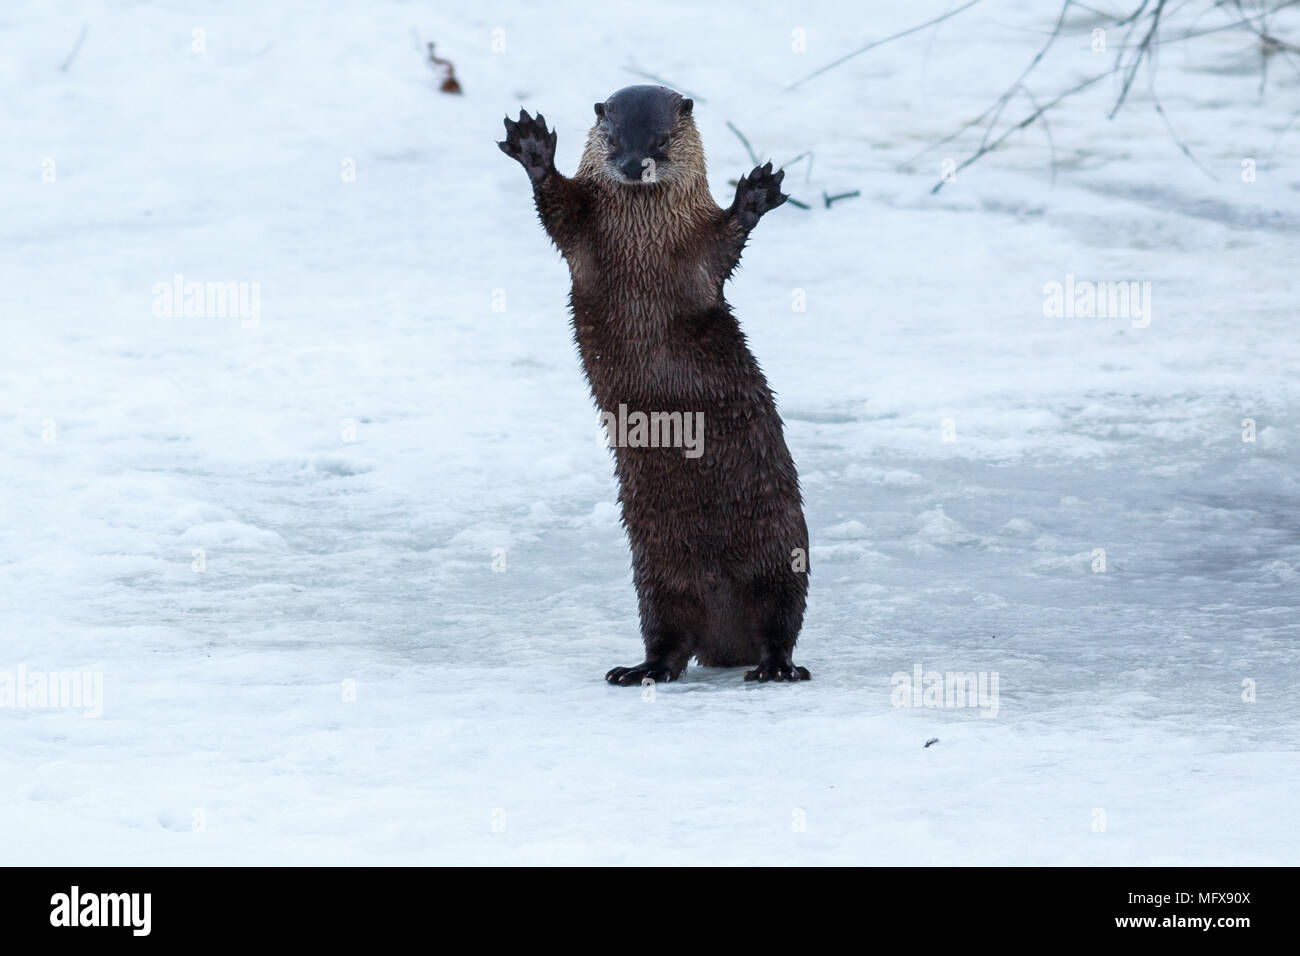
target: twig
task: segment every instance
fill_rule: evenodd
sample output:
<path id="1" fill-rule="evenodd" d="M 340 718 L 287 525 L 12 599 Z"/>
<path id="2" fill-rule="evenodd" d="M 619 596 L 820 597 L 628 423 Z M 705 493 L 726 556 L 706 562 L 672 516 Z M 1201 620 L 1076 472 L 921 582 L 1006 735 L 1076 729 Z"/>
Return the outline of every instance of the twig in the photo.
<path id="1" fill-rule="evenodd" d="M 813 151 L 809 150 L 800 154 L 782 165 L 781 168 L 789 170 L 793 165 L 806 158 L 808 159 L 805 177 L 805 184 L 809 183 L 811 178 L 811 173 L 815 156 Z"/>
<path id="2" fill-rule="evenodd" d="M 1279 39 L 1268 31 L 1266 20 L 1262 17 L 1258 27 L 1248 21 L 1246 12 L 1242 4 L 1242 0 L 1234 0 L 1234 6 L 1241 16 L 1240 25 L 1258 38 L 1260 58 L 1260 82 L 1258 95 L 1261 102 L 1264 98 L 1267 86 L 1269 59 L 1280 52 L 1293 66 L 1297 66 L 1292 59 L 1292 54 L 1300 53 L 1300 48 Z"/>
<path id="3" fill-rule="evenodd" d="M 1067 14 L 1074 0 L 1064 0 L 1055 25 L 1048 39 L 1033 59 L 1007 91 L 1003 94 L 1004 104 L 1009 101 L 1017 89 L 1024 89 L 1024 82 L 1032 71 L 1037 67 L 1059 36 Z M 996 117 L 994 123 L 990 123 L 981 145 L 986 143 L 996 121 Z"/>
<path id="4" fill-rule="evenodd" d="M 1300 3 L 1300 0 L 1285 0 L 1269 9 L 1237 21 L 1201 31 L 1191 32 L 1170 38 L 1154 41 L 1152 45 L 1156 46 L 1184 41 L 1228 30 L 1238 29 L 1250 22 L 1266 17 L 1274 13 Z"/>
<path id="5" fill-rule="evenodd" d="M 853 191 L 840 194 L 833 196 L 824 191 L 823 197 L 826 209 L 830 209 L 833 203 L 843 199 L 860 197 L 860 190 L 853 190 Z"/>
<path id="6" fill-rule="evenodd" d="M 443 67 L 443 78 L 440 88 L 441 92 L 452 94 L 461 94 L 462 90 L 454 73 L 454 68 L 451 61 L 435 56 L 435 45 L 432 41 L 427 44 L 428 58 L 433 67 Z"/>
<path id="7" fill-rule="evenodd" d="M 1217 175 L 1198 159 L 1174 127 L 1155 91 L 1154 52 L 1156 47 L 1230 29 L 1244 29 L 1260 38 L 1263 56 L 1280 51 L 1289 59 L 1293 50 L 1300 54 L 1300 48 L 1270 35 L 1266 18 L 1273 13 L 1298 4 L 1300 0 L 1281 0 L 1256 13 L 1247 14 L 1242 0 L 1217 0 L 1208 9 L 1235 8 L 1237 15 L 1231 23 L 1205 30 L 1191 30 L 1176 37 L 1161 36 L 1161 28 L 1194 0 L 1143 0 L 1127 15 L 1114 20 L 1115 26 L 1128 27 L 1122 44 L 1112 45 L 1118 50 L 1113 68 L 1107 73 L 1091 77 L 1045 104 L 1039 105 L 1023 81 L 1042 60 L 1063 29 L 1065 17 L 1071 6 L 1094 10 L 1078 0 L 1064 0 L 1055 25 L 1046 42 L 1015 83 L 977 117 L 965 123 L 954 132 L 899 164 L 898 170 L 909 169 L 923 156 L 956 139 L 970 128 L 988 121 L 979 148 L 932 188 L 936 194 L 955 172 L 964 169 L 1005 142 L 1014 133 L 1041 119 L 1052 151 L 1052 175 L 1056 173 L 1055 144 L 1045 115 L 1064 99 L 1117 72 L 1122 76 L 1120 91 L 1107 117 L 1113 119 L 1125 103 L 1137 76 L 1144 64 L 1153 66 L 1148 72 L 1151 100 L 1173 142 L 1190 161 L 1217 182 Z M 1012 98 L 1022 91 L 1036 107 L 1033 112 L 995 138 L 991 140 L 1003 112 Z M 1279 141 L 1295 122 L 1294 117 L 1278 136 Z M 1142 38 L 1135 45 L 1128 42 L 1140 30 Z"/>
<path id="8" fill-rule="evenodd" d="M 1046 111 L 1040 112 L 1040 118 L 1049 144 L 1049 158 L 1051 182 L 1054 186 L 1056 180 L 1057 164 L 1056 152 L 1053 135 L 1047 117 Z M 1028 89 L 1022 86 L 1022 91 L 1036 109 L 1040 108 L 1037 100 Z"/>
<path id="9" fill-rule="evenodd" d="M 1282 138 L 1296 123 L 1300 118 L 1300 111 L 1297 111 L 1279 133 L 1268 153 L 1268 158 L 1272 158 Z"/>
<path id="10" fill-rule="evenodd" d="M 66 73 L 77 55 L 88 32 L 88 21 L 83 26 L 72 50 L 60 68 L 60 72 Z"/>
<path id="11" fill-rule="evenodd" d="M 752 163 L 756 166 L 760 165 L 759 160 L 749 141 L 739 129 L 730 121 L 726 121 L 726 124 L 742 143 L 748 154 Z M 791 196 L 787 196 L 787 202 L 799 208 L 807 210 L 812 207 L 798 200 Z M 811 153 L 805 153 L 795 159 L 802 158 L 803 155 L 811 155 Z M 732 185 L 736 185 L 737 181 L 729 181 Z"/>
<path id="12" fill-rule="evenodd" d="M 981 146 L 979 150 L 956 167 L 953 171 L 954 175 L 969 166 L 987 153 L 995 149 L 1008 139 L 1014 133 L 1028 126 L 1066 98 L 1079 92 L 1097 82 L 1111 75 L 1111 70 L 1090 78 L 1062 93 L 1027 116 L 996 139 Z M 932 195 L 938 193 L 947 180 L 942 178 L 931 190 Z"/>
<path id="13" fill-rule="evenodd" d="M 900 171 L 906 169 L 922 156 L 955 139 L 968 129 L 982 122 L 992 113 L 993 115 L 981 143 L 981 147 L 987 145 L 988 139 L 1002 111 L 1018 89 L 1023 89 L 1023 82 L 1041 61 L 1059 35 L 1067 12 L 1075 0 L 1066 0 L 1063 4 L 1055 26 L 1045 44 L 1012 85 L 989 107 L 976 117 L 962 125 L 955 132 L 906 160 L 897 167 Z"/>
<path id="14" fill-rule="evenodd" d="M 951 18 L 977 4 L 981 0 L 970 0 L 961 6 L 927 22 L 871 43 L 843 56 L 786 87 L 781 93 L 790 92 L 804 83 L 840 65 L 850 59 L 877 47 L 901 38 Z"/>
<path id="15" fill-rule="evenodd" d="M 1174 142 L 1189 160 L 1216 182 L 1220 181 L 1218 176 L 1197 159 L 1183 140 L 1178 136 L 1153 90 L 1151 93 L 1155 110 L 1163 121 L 1165 126 Z"/>
<path id="16" fill-rule="evenodd" d="M 661 85 L 675 90 L 698 103 L 707 103 L 708 101 L 694 92 L 689 91 L 654 74 L 639 69 L 632 61 L 630 65 L 624 66 L 624 70 L 635 75 L 652 80 Z"/>
<path id="17" fill-rule="evenodd" d="M 1132 83 L 1142 63 L 1147 57 L 1151 45 L 1159 29 L 1162 13 L 1167 0 L 1157 0 L 1157 4 L 1152 14 L 1152 23 L 1127 68 L 1119 96 L 1114 106 L 1108 115 L 1108 119 L 1113 119 L 1126 99 Z M 1148 0 L 1144 0 L 1134 18 L 1146 7 Z M 1123 53 L 1122 49 L 1117 60 L 1117 69 L 1122 61 Z"/>
<path id="18" fill-rule="evenodd" d="M 1131 14 L 1127 17 L 1117 20 L 1116 26 L 1125 26 L 1136 22 L 1148 5 L 1151 0 L 1142 0 L 1141 5 Z"/>
<path id="19" fill-rule="evenodd" d="M 744 135 L 731 121 L 727 121 L 726 125 L 739 139 L 745 148 L 749 156 L 751 161 L 755 166 L 759 165 L 759 160 L 752 147 L 749 141 Z"/>
<path id="20" fill-rule="evenodd" d="M 1075 0 L 1074 5 L 1081 9 L 1100 17 L 1114 19 L 1118 19 L 1116 15 L 1096 8 Z"/>

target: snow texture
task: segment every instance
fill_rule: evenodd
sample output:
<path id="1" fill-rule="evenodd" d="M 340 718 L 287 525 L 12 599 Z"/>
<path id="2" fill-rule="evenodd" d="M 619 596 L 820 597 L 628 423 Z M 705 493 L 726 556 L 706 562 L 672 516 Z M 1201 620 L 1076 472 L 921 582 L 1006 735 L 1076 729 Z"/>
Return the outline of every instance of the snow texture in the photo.
<path id="1" fill-rule="evenodd" d="M 1159 47 L 1153 84 L 1171 124 L 1212 178 L 1185 157 L 1153 107 L 1146 68 L 1114 120 L 1115 78 L 1090 87 L 1017 135 L 932 195 L 945 161 L 970 155 L 985 128 L 900 166 L 980 113 L 1021 73 L 1054 23 L 1057 4 L 994 0 L 852 60 L 788 93 L 783 88 L 853 48 L 943 13 L 943 3 L 656 3 L 238 3 L 8 3 L 0 14 L 3 353 L 0 363 L 0 674 L 99 673 L 103 715 L 26 700 L 0 708 L 0 861 L 21 864 L 448 863 L 1297 864 L 1300 343 L 1296 323 L 1300 172 L 1296 69 L 1275 56 L 1261 97 L 1257 40 L 1234 29 Z M 761 222 L 727 293 L 776 392 L 802 481 L 812 540 L 810 606 L 796 656 L 815 678 L 801 685 L 746 685 L 741 671 L 698 668 L 652 691 L 607 687 L 604 671 L 641 660 L 635 603 L 612 471 L 567 325 L 568 272 L 536 222 L 525 174 L 496 150 L 504 114 L 539 109 L 559 133 L 559 168 L 573 171 L 597 100 L 641 79 L 631 65 L 693 94 L 717 200 L 753 165 L 727 120 L 780 165 L 795 199 Z M 1045 315 L 1045 287 L 1072 280 L 1150 282 L 1149 319 Z M 894 678 L 918 668 L 998 677 L 997 711 L 900 705 Z M 1091 48 L 1092 15 L 1081 9 L 1028 85 L 1040 103 L 1113 62 Z M 182 282 L 257 283 L 245 313 L 190 315 L 158 289 Z M 453 60 L 464 96 L 443 95 L 421 45 Z M 1183 23 L 1207 31 L 1228 21 L 1208 4 L 1188 6 Z M 999 119 L 999 131 L 1034 108 L 1019 95 Z M 821 195 L 861 190 L 827 209 Z"/>

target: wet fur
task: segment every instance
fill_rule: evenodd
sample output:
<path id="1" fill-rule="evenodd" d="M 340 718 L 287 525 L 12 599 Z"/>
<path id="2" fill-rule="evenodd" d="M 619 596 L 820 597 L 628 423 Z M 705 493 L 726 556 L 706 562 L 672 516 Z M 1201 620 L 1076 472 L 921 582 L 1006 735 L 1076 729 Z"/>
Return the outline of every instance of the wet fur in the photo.
<path id="1" fill-rule="evenodd" d="M 569 179 L 550 169 L 534 183 L 539 217 L 571 268 L 573 329 L 592 394 L 601 410 L 704 412 L 703 456 L 687 459 L 680 448 L 615 448 L 614 455 L 623 519 L 630 542 L 647 662 L 610 672 L 609 680 L 620 683 L 677 678 L 693 654 L 703 666 L 761 665 L 749 678 L 799 679 L 808 675 L 790 661 L 806 607 L 807 572 L 793 569 L 795 548 L 806 557 L 808 541 L 797 478 L 771 391 L 722 292 L 736 267 L 749 232 L 736 209 L 719 209 L 708 192 L 701 140 L 689 112 L 677 118 L 658 183 L 627 183 L 605 162 L 610 148 L 601 122 L 593 127 L 575 177 Z"/>

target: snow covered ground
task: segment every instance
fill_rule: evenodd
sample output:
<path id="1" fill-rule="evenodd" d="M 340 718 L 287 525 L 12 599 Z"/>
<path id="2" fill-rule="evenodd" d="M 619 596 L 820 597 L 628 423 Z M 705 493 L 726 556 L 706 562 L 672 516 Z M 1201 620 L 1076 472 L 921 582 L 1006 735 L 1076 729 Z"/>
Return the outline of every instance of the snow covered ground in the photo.
<path id="1" fill-rule="evenodd" d="M 1 12 L 0 429 L 0 683 L 60 671 L 101 675 L 97 708 L 13 698 L 0 709 L 0 863 L 1228 863 L 1300 863 L 1295 800 L 1300 778 L 1300 338 L 1296 325 L 1300 185 L 1297 69 L 1274 56 L 1263 97 L 1251 38 L 1233 30 L 1159 47 L 1155 88 L 1171 124 L 1216 181 L 1185 158 L 1153 108 L 1145 70 L 1114 121 L 1115 80 L 1095 84 L 1024 131 L 931 196 L 946 159 L 963 160 L 984 130 L 898 166 L 984 110 L 1030 61 L 1055 19 L 1055 3 L 993 0 L 781 92 L 838 55 L 948 10 L 944 2 L 659 4 L 7 3 Z M 605 685 L 605 669 L 641 660 L 634 598 L 611 472 L 567 327 L 567 271 L 535 222 L 525 175 L 496 149 L 504 113 L 539 108 L 558 131 L 560 168 L 573 171 L 595 101 L 639 78 L 632 65 L 693 93 L 718 200 L 751 165 L 728 120 L 778 164 L 812 150 L 786 177 L 796 199 L 761 223 L 728 294 L 777 393 L 803 483 L 813 544 L 810 608 L 797 655 L 811 684 L 747 686 L 738 671 L 698 669 L 650 694 Z M 1046 316 L 1043 287 L 1068 280 L 1150 282 L 1147 319 Z M 996 710 L 896 706 L 894 677 L 916 669 L 997 675 Z M 1108 65 L 1082 10 L 1027 85 L 1040 103 Z M 161 290 L 182 281 L 250 283 L 244 314 L 186 316 Z M 454 61 L 465 96 L 441 95 L 416 38 Z M 1183 23 L 1203 30 L 1227 21 L 1190 5 Z M 1003 113 L 1002 126 L 1033 109 L 1021 96 Z M 827 210 L 820 196 L 859 190 Z"/>

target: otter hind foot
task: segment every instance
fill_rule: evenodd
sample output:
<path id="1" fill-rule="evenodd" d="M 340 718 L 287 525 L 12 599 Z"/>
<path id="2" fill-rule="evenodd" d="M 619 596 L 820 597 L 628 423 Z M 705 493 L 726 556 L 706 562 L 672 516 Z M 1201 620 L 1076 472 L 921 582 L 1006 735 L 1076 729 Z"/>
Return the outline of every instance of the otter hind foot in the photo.
<path id="1" fill-rule="evenodd" d="M 810 680 L 811 675 L 808 669 L 794 664 L 789 658 L 782 660 L 764 660 L 755 668 L 745 673 L 745 681 L 774 682 Z"/>
<path id="2" fill-rule="evenodd" d="M 674 672 L 665 663 L 654 661 L 646 661 L 632 667 L 616 667 L 610 670 L 605 676 L 606 681 L 612 684 L 622 686 L 633 686 L 643 684 L 647 679 L 653 683 L 668 682 L 674 680 L 680 675 L 680 671 Z"/>

